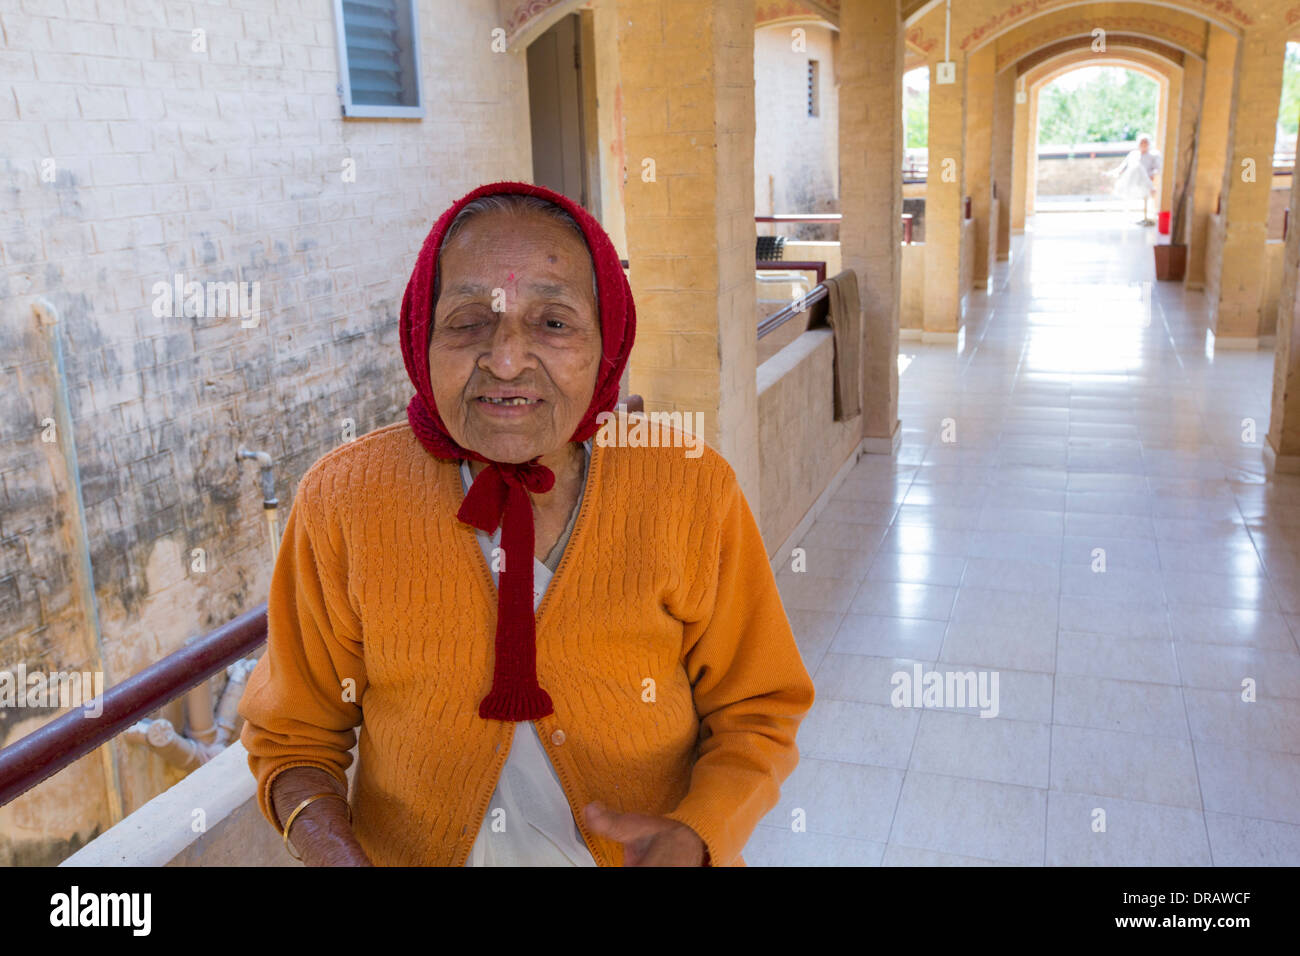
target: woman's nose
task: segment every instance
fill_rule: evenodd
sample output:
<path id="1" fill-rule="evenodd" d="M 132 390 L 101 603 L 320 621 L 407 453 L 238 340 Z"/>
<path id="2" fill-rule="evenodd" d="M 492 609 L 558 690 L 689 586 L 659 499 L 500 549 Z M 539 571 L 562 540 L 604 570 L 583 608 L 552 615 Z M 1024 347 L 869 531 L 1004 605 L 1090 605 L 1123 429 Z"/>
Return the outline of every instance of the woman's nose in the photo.
<path id="1" fill-rule="evenodd" d="M 532 364 L 530 340 L 519 316 L 502 313 L 486 351 L 479 364 L 500 379 L 510 379 Z"/>

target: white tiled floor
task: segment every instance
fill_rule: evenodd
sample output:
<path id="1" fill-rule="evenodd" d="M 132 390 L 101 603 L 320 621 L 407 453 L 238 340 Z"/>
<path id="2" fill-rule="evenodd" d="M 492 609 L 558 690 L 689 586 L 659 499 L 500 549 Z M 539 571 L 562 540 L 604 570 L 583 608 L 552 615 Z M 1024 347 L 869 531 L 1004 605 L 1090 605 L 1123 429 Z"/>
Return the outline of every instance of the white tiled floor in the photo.
<path id="1" fill-rule="evenodd" d="M 777 576 L 819 698 L 800 731 L 801 763 L 745 851 L 751 865 L 1247 865 L 1300 863 L 1300 479 L 1266 474 L 1261 448 L 1268 425 L 1273 353 L 1207 351 L 1204 297 L 1153 281 L 1151 235 L 1126 214 L 1040 214 L 994 278 L 995 292 L 973 294 L 961 347 L 902 344 L 911 361 L 901 376 L 902 447 L 894 458 L 864 455 L 803 541 L 809 569 Z M 998 672 L 1000 714 L 890 706 L 891 676 L 919 662 L 925 670 Z M 1247 678 L 1256 682 L 1256 701 L 1241 700 Z M 1242 442 L 1247 418 L 1255 421 L 1255 442 Z"/>

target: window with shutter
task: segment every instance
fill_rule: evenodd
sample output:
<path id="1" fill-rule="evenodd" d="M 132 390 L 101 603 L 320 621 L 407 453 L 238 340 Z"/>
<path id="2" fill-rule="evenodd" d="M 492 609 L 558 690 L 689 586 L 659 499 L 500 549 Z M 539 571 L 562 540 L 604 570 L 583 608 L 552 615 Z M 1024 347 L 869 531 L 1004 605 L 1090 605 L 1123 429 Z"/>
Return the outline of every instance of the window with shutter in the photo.
<path id="1" fill-rule="evenodd" d="M 419 90 L 417 19 L 414 0 L 335 0 L 340 62 L 340 91 L 344 116 L 353 117 L 422 117 L 423 113 Z"/>

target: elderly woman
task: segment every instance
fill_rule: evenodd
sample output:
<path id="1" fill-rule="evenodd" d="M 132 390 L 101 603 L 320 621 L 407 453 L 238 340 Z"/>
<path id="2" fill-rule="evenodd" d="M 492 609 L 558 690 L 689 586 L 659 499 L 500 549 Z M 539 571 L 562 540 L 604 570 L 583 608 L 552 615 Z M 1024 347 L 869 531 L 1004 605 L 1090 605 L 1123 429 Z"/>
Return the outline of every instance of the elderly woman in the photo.
<path id="1" fill-rule="evenodd" d="M 814 699 L 752 515 L 729 464 L 713 450 L 688 458 L 682 446 L 626 447 L 593 438 L 614 407 L 636 327 L 632 297 L 612 243 L 596 221 L 567 198 L 535 185 L 499 182 L 473 190 L 440 216 L 422 248 L 403 301 L 399 336 L 415 392 L 405 422 L 378 429 L 321 457 L 299 483 L 270 588 L 268 648 L 252 675 L 239 710 L 261 809 L 292 851 L 310 865 L 741 865 L 741 850 L 797 762 L 796 729 Z M 350 801 L 346 774 L 360 724 L 359 760 Z"/>

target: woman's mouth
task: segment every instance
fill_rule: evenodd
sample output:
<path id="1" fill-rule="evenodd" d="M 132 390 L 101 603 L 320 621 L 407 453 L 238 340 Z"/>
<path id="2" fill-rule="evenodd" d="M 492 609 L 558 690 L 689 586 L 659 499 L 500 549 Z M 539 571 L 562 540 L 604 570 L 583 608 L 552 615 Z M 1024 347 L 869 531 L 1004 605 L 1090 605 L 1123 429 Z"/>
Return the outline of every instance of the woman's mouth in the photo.
<path id="1" fill-rule="evenodd" d="M 481 396 L 476 400 L 482 403 L 497 406 L 523 406 L 539 404 L 542 400 L 520 396 L 498 397 Z"/>
<path id="2" fill-rule="evenodd" d="M 531 416 L 543 403 L 543 399 L 525 395 L 504 395 L 478 396 L 474 401 L 484 415 L 497 420 L 513 420 Z"/>

